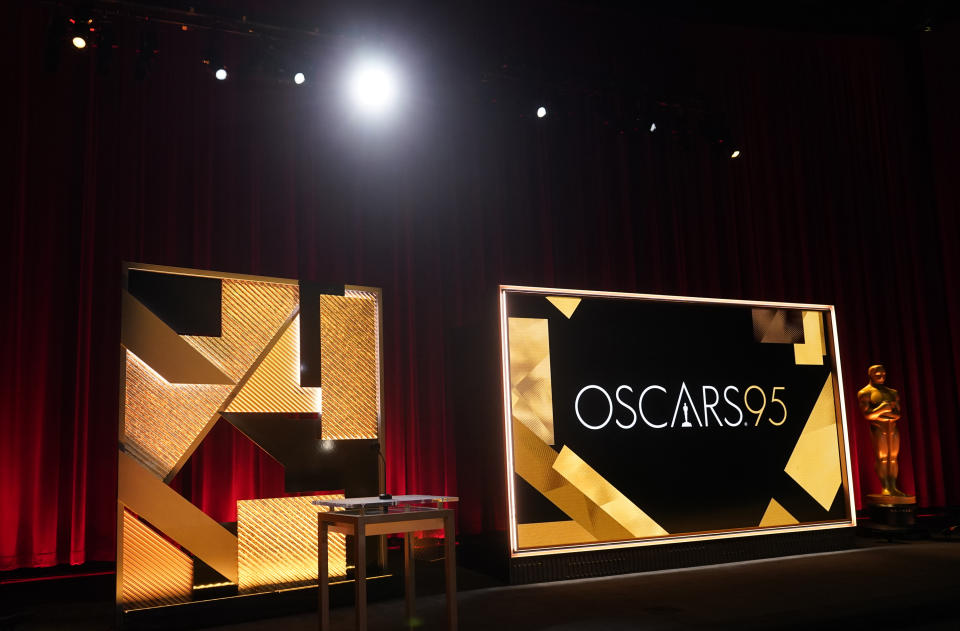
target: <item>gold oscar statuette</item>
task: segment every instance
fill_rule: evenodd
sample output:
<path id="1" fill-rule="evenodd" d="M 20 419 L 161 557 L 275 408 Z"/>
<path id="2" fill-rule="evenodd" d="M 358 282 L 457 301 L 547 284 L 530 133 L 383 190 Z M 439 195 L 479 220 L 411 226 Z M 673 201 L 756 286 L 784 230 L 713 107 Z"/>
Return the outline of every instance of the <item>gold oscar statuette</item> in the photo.
<path id="1" fill-rule="evenodd" d="M 858 405 L 865 419 L 869 422 L 875 458 L 875 470 L 880 479 L 882 490 L 880 494 L 867 494 L 867 502 L 874 505 L 915 504 L 916 498 L 901 491 L 897 486 L 899 467 L 900 435 L 898 425 L 901 418 L 900 398 L 897 391 L 886 385 L 886 371 L 884 365 L 873 365 L 868 369 L 869 383 L 858 392 Z"/>

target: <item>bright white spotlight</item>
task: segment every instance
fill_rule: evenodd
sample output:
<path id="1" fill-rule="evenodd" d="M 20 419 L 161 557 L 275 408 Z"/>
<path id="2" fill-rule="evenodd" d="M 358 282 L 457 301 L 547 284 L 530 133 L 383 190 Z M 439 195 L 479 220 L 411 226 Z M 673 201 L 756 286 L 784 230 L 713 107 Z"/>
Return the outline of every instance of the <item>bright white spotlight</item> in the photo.
<path id="1" fill-rule="evenodd" d="M 741 151 L 739 149 L 735 149 L 731 154 L 731 159 L 735 159 L 737 158 L 741 155 Z"/>
<path id="2" fill-rule="evenodd" d="M 366 114 L 376 116 L 383 115 L 390 111 L 398 100 L 399 92 L 396 75 L 392 67 L 384 61 L 376 59 L 367 59 L 357 64 L 350 75 L 348 81 L 348 95 L 355 106 Z"/>
<path id="3" fill-rule="evenodd" d="M 537 110 L 536 114 L 538 118 L 543 118 L 546 116 L 547 112 L 546 108 L 542 106 L 540 106 Z"/>
<path id="4" fill-rule="evenodd" d="M 299 85 L 304 83 L 305 81 L 305 77 L 304 73 L 300 72 L 298 72 L 294 75 L 293 79 L 295 83 L 295 84 Z"/>
<path id="5" fill-rule="evenodd" d="M 657 127 L 655 123 L 651 123 L 649 130 L 651 133 L 656 131 Z"/>
<path id="6" fill-rule="evenodd" d="M 72 38 L 72 44 L 78 49 L 82 49 L 86 47 L 87 43 L 84 37 L 78 35 Z"/>
<path id="7" fill-rule="evenodd" d="M 226 79 L 228 75 L 226 69 L 221 67 L 216 70 L 215 75 L 215 79 L 222 81 Z"/>

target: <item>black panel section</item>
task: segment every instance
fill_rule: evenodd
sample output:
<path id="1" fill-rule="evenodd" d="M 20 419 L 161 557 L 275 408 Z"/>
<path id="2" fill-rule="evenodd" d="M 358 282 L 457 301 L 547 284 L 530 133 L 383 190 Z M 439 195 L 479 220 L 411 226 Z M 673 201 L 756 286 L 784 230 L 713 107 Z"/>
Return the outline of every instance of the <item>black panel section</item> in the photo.
<path id="1" fill-rule="evenodd" d="M 532 523 L 562 521 L 568 521 L 573 519 L 561 510 L 546 497 L 519 476 L 514 475 L 516 516 L 518 523 Z"/>
<path id="2" fill-rule="evenodd" d="M 305 281 L 300 281 L 300 301 L 301 329 L 300 342 L 301 374 L 300 383 L 301 387 L 322 387 L 320 363 L 321 354 L 319 298 L 323 295 L 334 295 L 343 296 L 346 288 L 342 285 L 331 285 Z"/>
<path id="3" fill-rule="evenodd" d="M 772 497 L 803 523 L 846 519 L 845 502 L 835 500 L 825 510 L 784 471 L 830 370 L 829 355 L 824 365 L 796 365 L 792 344 L 756 343 L 751 309 L 739 305 L 683 303 L 585 297 L 569 320 L 542 295 L 509 294 L 508 316 L 548 319 L 556 451 L 565 445 L 671 534 L 757 527 Z M 640 397 L 645 391 L 644 418 L 640 417 Z M 761 418 L 749 411 L 750 407 L 762 411 Z"/>
<path id="4" fill-rule="evenodd" d="M 319 439 L 321 419 L 293 418 L 278 414 L 255 413 L 225 413 L 221 415 L 285 467 L 285 492 L 309 492 L 323 490 L 343 489 L 348 497 L 379 495 L 378 472 L 378 457 L 374 447 L 376 440 L 345 440 L 327 441 Z"/>
<path id="5" fill-rule="evenodd" d="M 222 285 L 220 279 L 162 273 L 139 270 L 128 270 L 128 292 L 180 335 L 195 335 L 217 337 L 221 336 L 221 315 Z"/>

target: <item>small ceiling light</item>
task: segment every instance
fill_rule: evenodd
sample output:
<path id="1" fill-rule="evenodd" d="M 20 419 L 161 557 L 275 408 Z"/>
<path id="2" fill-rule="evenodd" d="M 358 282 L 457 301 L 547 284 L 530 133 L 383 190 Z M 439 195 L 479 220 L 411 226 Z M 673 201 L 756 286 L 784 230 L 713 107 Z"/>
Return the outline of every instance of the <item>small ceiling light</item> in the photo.
<path id="1" fill-rule="evenodd" d="M 79 49 L 83 49 L 87 46 L 87 42 L 85 38 L 79 35 L 75 35 L 71 41 L 75 48 Z"/>
<path id="2" fill-rule="evenodd" d="M 295 84 L 300 85 L 304 83 L 305 81 L 305 77 L 304 73 L 300 72 L 297 72 L 294 76 L 293 81 L 294 79 Z"/>
<path id="3" fill-rule="evenodd" d="M 656 131 L 657 128 L 656 123 L 651 123 L 649 130 L 651 133 Z"/>
<path id="4" fill-rule="evenodd" d="M 545 107 L 544 106 L 540 106 L 537 110 L 536 114 L 538 118 L 543 118 L 547 115 L 547 111 Z"/>
<path id="5" fill-rule="evenodd" d="M 228 75 L 227 70 L 223 67 L 219 67 L 215 72 L 215 79 L 222 81 L 226 79 Z"/>
<path id="6" fill-rule="evenodd" d="M 741 151 L 739 149 L 735 149 L 731 154 L 731 159 L 735 159 L 737 158 L 741 155 Z"/>

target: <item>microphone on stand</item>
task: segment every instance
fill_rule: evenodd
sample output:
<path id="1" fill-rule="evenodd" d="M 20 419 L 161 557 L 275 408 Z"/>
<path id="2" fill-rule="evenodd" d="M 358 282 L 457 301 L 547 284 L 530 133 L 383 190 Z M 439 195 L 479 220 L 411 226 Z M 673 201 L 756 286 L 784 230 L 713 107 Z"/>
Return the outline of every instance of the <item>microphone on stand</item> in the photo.
<path id="1" fill-rule="evenodd" d="M 378 455 L 383 464 L 384 476 L 386 472 L 386 463 L 385 458 L 381 450 L 380 446 L 380 442 L 381 441 L 377 440 L 371 445 L 370 449 L 375 451 Z M 380 500 L 388 500 L 392 499 L 392 495 L 388 493 L 383 493 L 378 496 Z"/>

